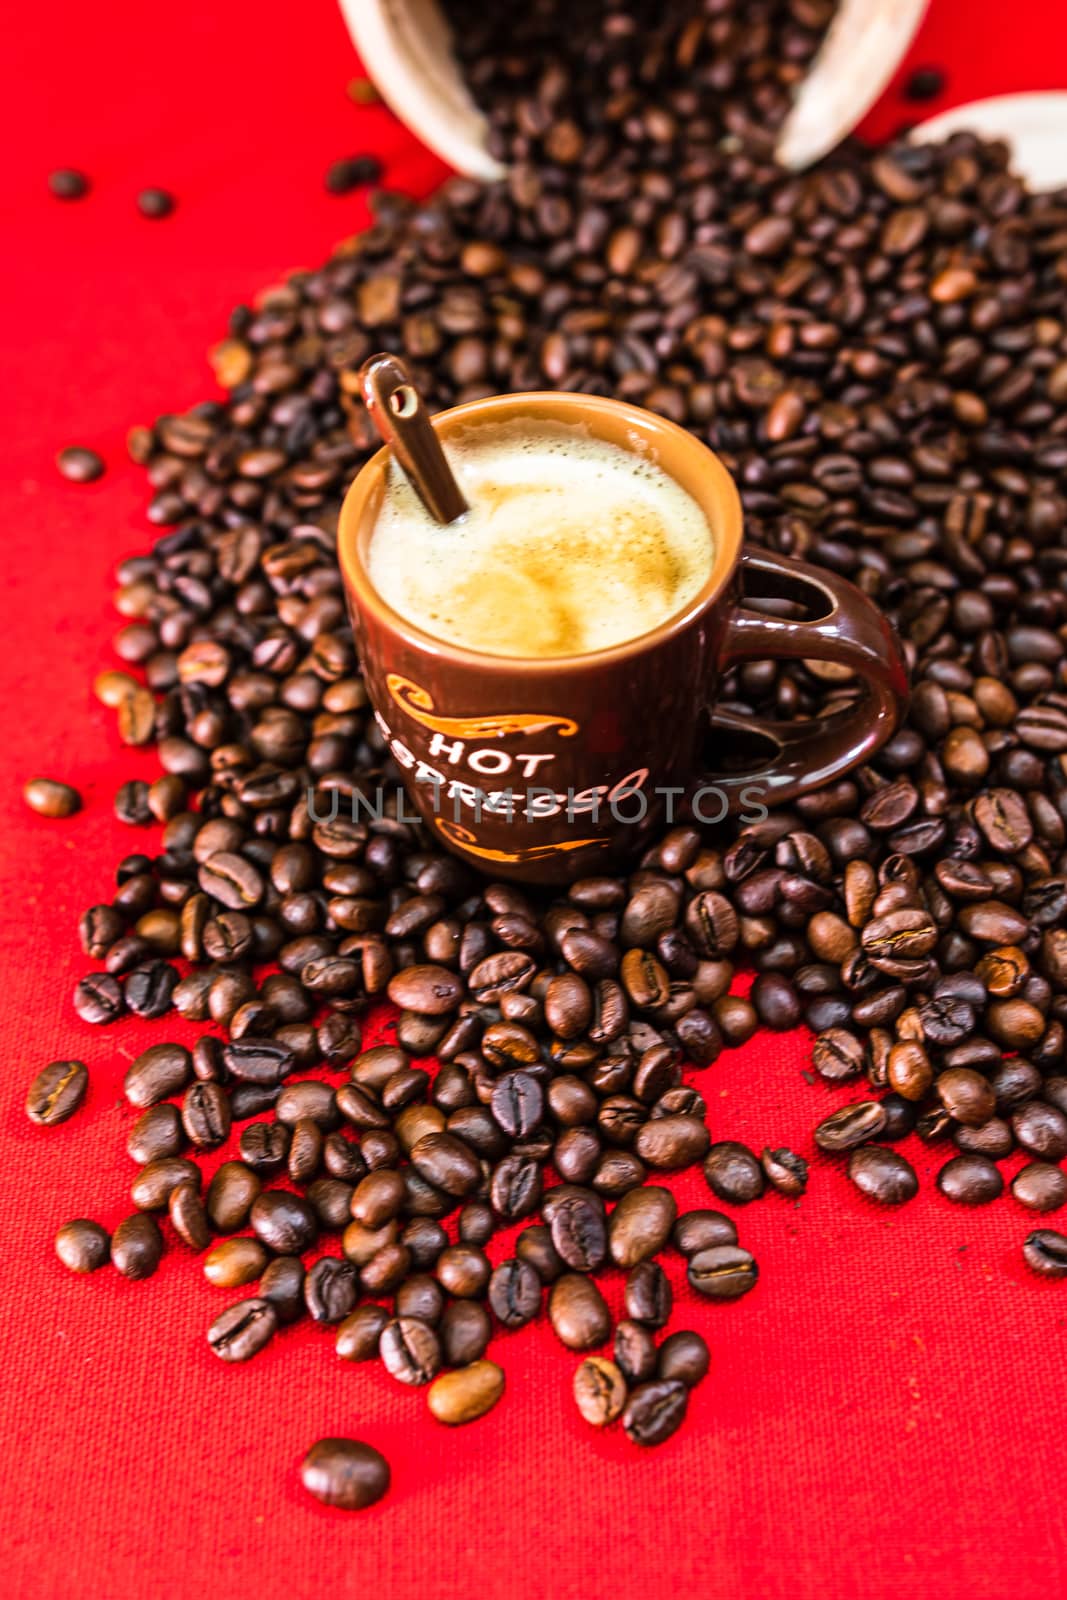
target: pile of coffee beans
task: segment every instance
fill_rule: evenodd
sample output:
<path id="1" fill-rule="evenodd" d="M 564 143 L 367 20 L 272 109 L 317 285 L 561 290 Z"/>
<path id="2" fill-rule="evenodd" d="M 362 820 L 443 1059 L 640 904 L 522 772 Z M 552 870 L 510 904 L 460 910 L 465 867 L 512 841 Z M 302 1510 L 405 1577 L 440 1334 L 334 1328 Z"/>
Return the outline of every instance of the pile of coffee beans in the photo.
<path id="1" fill-rule="evenodd" d="M 911 1163 L 891 1145 L 913 1132 L 948 1156 L 938 1182 L 948 1199 L 971 1205 L 996 1197 L 1006 1156 L 1030 1158 L 1011 1186 L 1017 1200 L 1049 1210 L 1062 1202 L 1067 1151 L 1067 194 L 1031 195 L 1010 171 L 1006 150 L 957 134 L 941 146 L 849 148 L 802 175 L 782 173 L 769 154 L 772 131 L 829 15 L 820 0 L 482 8 L 451 1 L 473 87 L 510 175 L 499 185 L 451 179 L 429 204 L 380 192 L 374 226 L 235 314 L 212 360 L 229 396 L 135 430 L 129 440 L 154 489 L 151 553 L 121 563 L 116 671 L 96 689 L 130 744 L 156 743 L 164 776 L 119 791 L 120 816 L 162 826 L 161 847 L 122 860 L 114 891 L 80 922 L 85 953 L 101 968 L 80 982 L 79 1014 L 103 1024 L 128 1012 L 215 1024 L 193 1050 L 161 1042 L 133 1063 L 134 1212 L 109 1241 L 120 1272 L 154 1271 L 164 1244 L 157 1216 L 207 1258 L 212 1281 L 259 1292 L 227 1309 L 208 1333 L 222 1359 L 252 1356 L 305 1313 L 334 1330 L 339 1356 L 377 1357 L 448 1422 L 494 1405 L 504 1384 L 486 1355 L 494 1321 L 512 1328 L 547 1313 L 562 1342 L 579 1352 L 603 1350 L 612 1324 L 596 1278 L 610 1263 L 626 1272 L 626 1314 L 610 1359 L 585 1361 L 575 1382 L 583 1416 L 622 1419 L 632 1439 L 665 1439 L 685 1412 L 688 1383 L 703 1375 L 695 1335 L 653 1343 L 671 1311 L 658 1253 L 677 1247 L 697 1293 L 725 1300 L 757 1282 L 731 1222 L 717 1211 L 677 1216 L 660 1176 L 703 1161 L 711 1193 L 733 1205 L 768 1187 L 799 1197 L 809 1177 L 796 1151 L 711 1143 L 700 1089 L 686 1079 L 762 1027 L 815 1031 L 814 1072 L 865 1096 L 820 1124 L 814 1146 L 846 1165 L 863 1195 L 888 1205 L 907 1200 L 919 1186 Z M 357 367 L 386 347 L 403 354 L 433 407 L 498 392 L 552 387 L 621 397 L 658 411 L 699 434 L 739 482 L 752 540 L 847 574 L 891 618 L 905 643 L 915 696 L 906 725 L 855 775 L 749 826 L 710 833 L 683 818 L 625 875 L 600 875 L 553 896 L 480 879 L 399 815 L 352 818 L 351 801 L 396 784 L 359 675 L 334 557 L 339 499 L 375 442 L 358 394 Z M 747 663 L 727 683 L 727 703 L 743 714 L 807 719 L 849 707 L 861 687 L 815 663 Z M 57 1248 L 75 1270 L 91 1270 L 108 1252 L 86 1220 L 62 1229 Z M 1043 1227 L 1027 1239 L 1024 1259 L 1039 1273 L 1067 1274 L 1067 1238 Z M 310 1472 L 329 1496 L 364 1478 L 333 1440 Z M 387 997 L 398 1007 L 394 1043 L 363 1051 L 360 1016 Z M 523 1222 L 512 1257 L 494 1269 L 484 1248 L 497 1229 Z M 55 1071 L 32 1094 L 43 1112 L 75 1093 Z M 323 1234 L 341 1234 L 342 1255 L 304 1263 Z M 202 1157 L 237 1140 L 206 1184 Z M 756 969 L 747 996 L 730 992 L 738 969 Z"/>

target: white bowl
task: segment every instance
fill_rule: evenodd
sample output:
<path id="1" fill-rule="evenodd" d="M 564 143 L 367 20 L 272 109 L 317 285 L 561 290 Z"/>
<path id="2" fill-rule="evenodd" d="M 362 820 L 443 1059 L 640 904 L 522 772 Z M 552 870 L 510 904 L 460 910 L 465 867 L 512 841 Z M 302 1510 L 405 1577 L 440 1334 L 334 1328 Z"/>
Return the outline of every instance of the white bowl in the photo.
<path id="1" fill-rule="evenodd" d="M 386 102 L 420 139 L 459 172 L 485 180 L 500 178 L 506 170 L 486 151 L 487 121 L 472 100 L 452 54 L 450 32 L 436 0 L 338 0 L 347 25 L 365 68 Z M 799 91 L 779 141 L 778 158 L 792 168 L 803 168 L 822 157 L 855 127 L 877 99 L 903 59 L 930 0 L 842 0 L 829 31 Z"/>

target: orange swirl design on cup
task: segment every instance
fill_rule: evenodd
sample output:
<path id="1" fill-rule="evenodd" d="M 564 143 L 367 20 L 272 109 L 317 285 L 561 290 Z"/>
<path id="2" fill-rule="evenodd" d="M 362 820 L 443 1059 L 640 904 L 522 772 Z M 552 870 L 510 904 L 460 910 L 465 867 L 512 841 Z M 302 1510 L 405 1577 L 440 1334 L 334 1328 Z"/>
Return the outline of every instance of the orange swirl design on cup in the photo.
<path id="1" fill-rule="evenodd" d="M 504 713 L 479 717 L 446 717 L 435 714 L 434 702 L 428 691 L 402 675 L 389 673 L 386 679 L 387 689 L 394 702 L 423 727 L 440 734 L 465 739 L 501 738 L 518 733 L 533 734 L 555 731 L 562 737 L 571 737 L 579 732 L 579 724 L 571 719 L 544 713 Z"/>
<path id="2" fill-rule="evenodd" d="M 546 859 L 561 853 L 587 847 L 602 847 L 609 842 L 604 838 L 588 838 L 541 844 L 510 852 L 477 845 L 475 833 L 460 824 L 448 819 L 434 818 L 434 824 L 448 841 L 470 853 L 488 861 L 504 863 L 525 863 Z"/>

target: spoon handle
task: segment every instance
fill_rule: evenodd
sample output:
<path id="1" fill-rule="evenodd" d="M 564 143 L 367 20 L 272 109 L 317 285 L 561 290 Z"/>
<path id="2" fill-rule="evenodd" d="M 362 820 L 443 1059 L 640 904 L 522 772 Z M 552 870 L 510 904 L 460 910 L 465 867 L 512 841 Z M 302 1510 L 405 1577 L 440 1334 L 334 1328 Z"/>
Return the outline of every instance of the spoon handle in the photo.
<path id="1" fill-rule="evenodd" d="M 392 449 L 397 461 L 430 514 L 440 524 L 450 524 L 469 509 L 447 461 L 423 400 L 403 362 L 391 354 L 376 354 L 365 362 L 359 374 L 363 398 L 373 422 L 384 443 Z"/>

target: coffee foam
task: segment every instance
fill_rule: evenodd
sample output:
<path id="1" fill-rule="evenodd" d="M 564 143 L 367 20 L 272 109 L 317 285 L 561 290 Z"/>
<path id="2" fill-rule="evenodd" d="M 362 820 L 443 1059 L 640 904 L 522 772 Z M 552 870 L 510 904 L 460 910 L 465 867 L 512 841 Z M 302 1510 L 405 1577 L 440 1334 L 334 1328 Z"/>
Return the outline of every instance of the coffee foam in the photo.
<path id="1" fill-rule="evenodd" d="M 641 636 L 679 612 L 697 593 L 710 571 L 713 553 L 712 532 L 698 503 L 656 464 L 633 452 L 592 436 L 581 425 L 523 420 L 479 425 L 451 433 L 444 450 L 471 510 L 448 528 L 433 522 L 395 462 L 390 461 L 385 495 L 370 540 L 367 571 L 376 590 L 398 613 L 440 640 L 489 654 L 534 658 L 590 653 Z"/>

